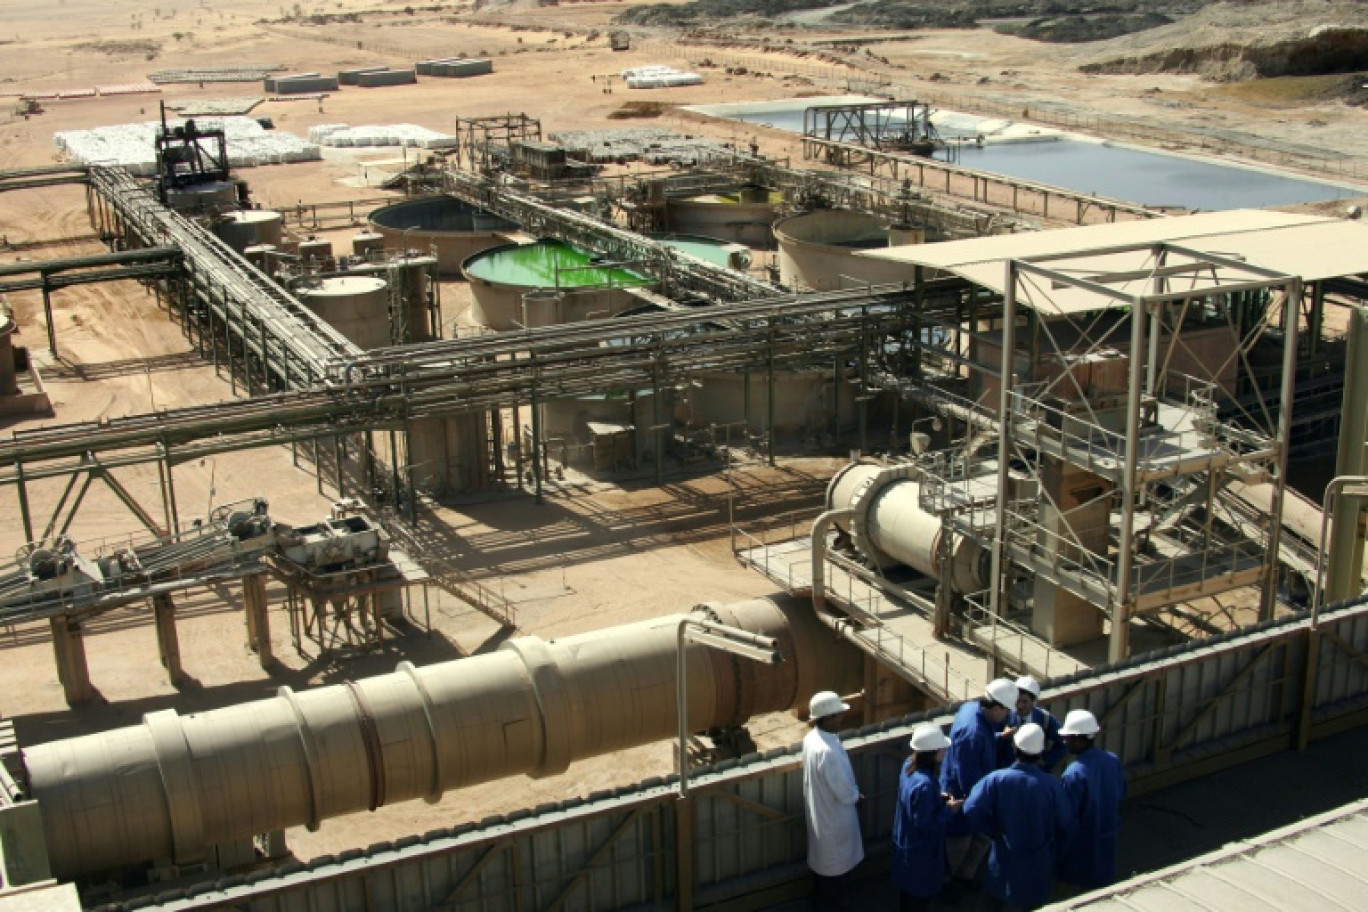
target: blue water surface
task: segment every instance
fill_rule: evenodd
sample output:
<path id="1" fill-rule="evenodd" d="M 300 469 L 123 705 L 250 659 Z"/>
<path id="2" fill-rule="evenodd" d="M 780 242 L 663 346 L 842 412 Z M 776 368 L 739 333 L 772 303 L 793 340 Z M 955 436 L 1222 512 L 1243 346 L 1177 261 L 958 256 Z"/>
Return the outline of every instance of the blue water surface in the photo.
<path id="1" fill-rule="evenodd" d="M 1202 210 L 1217 210 L 1288 205 L 1362 196 L 1363 190 L 1312 179 L 1286 176 L 1266 171 L 1119 146 L 1064 138 L 1054 141 L 989 143 L 981 147 L 966 143 L 958 149 L 958 161 L 962 166 L 1140 204 Z M 701 113 L 732 120 L 765 125 L 801 133 L 805 107 L 836 102 L 835 98 L 810 98 L 789 102 L 703 106 Z"/>

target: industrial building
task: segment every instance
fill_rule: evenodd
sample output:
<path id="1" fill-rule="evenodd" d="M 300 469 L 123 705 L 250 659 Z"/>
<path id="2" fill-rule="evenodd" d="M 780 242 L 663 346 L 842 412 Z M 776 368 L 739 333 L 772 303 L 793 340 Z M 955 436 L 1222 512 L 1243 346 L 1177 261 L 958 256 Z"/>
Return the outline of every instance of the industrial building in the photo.
<path id="1" fill-rule="evenodd" d="M 93 699 L 84 629 L 117 607 L 150 605 L 161 662 L 172 681 L 182 676 L 176 600 L 214 586 L 241 597 L 248 645 L 265 669 L 272 661 L 270 591 L 281 595 L 297 652 L 340 660 L 383 644 L 433 586 L 519 634 L 509 602 L 434 562 L 419 518 L 444 498 L 495 492 L 542 501 L 570 472 L 607 486 L 731 469 L 735 450 L 771 466 L 801 451 L 844 457 L 818 509 L 754 526 L 728 522 L 734 557 L 774 584 L 772 597 L 719 603 L 700 582 L 695 611 L 558 639 L 518 634 L 485 654 L 307 689 L 184 715 L 166 705 L 116 729 L 27 745 L 0 722 L 0 909 L 474 910 L 764 908 L 807 890 L 798 749 L 720 750 L 695 768 L 688 744 L 702 731 L 725 743 L 759 713 L 798 710 L 818 688 L 859 695 L 860 727 L 846 740 L 868 803 L 862 822 L 874 856 L 887 842 L 906 735 L 1004 672 L 1044 678 L 1051 710 L 1091 709 L 1138 794 L 1363 724 L 1368 620 L 1359 514 L 1368 410 L 1368 227 L 1354 219 L 1257 210 L 1180 214 L 979 173 L 892 147 L 878 130 L 834 134 L 833 123 L 885 123 L 886 110 L 863 103 L 815 118 L 803 146 L 820 169 L 727 149 L 687 168 L 606 175 L 547 142 L 526 115 L 459 124 L 460 147 L 405 173 L 408 196 L 374 208 L 349 252 L 287 225 L 290 213 L 252 208 L 213 131 L 164 130 L 153 181 L 98 164 L 0 172 L 0 193 L 79 185 L 105 253 L 0 268 L 0 291 L 41 291 L 55 355 L 51 294 L 73 284 L 137 278 L 156 294 L 198 358 L 222 368 L 237 399 L 87 422 L 24 423 L 0 439 L 0 484 L 26 545 L 0 576 L 0 621 L 50 636 L 59 679 L 73 706 Z M 637 784 L 297 862 L 283 832 L 508 776 L 554 776 L 577 760 L 679 736 L 676 764 Z M 291 526 L 254 495 L 198 515 L 176 493 L 177 468 L 224 453 L 286 447 L 337 503 L 329 515 Z M 95 481 L 112 489 L 144 533 L 96 550 L 66 534 Z M 1315 504 L 1288 482 L 1293 466 L 1327 456 L 1339 440 L 1333 536 Z M 0 409 L 33 410 L 27 362 L 0 321 Z M 462 276 L 480 332 L 450 333 L 441 289 Z M 129 489 L 113 469 L 155 466 L 155 493 Z M 417 73 L 466 76 L 469 62 L 423 61 Z M 1084 907 L 1122 908 L 1139 884 Z M 37 487 L 62 491 L 51 511 L 34 506 Z M 1353 828 L 1360 807 L 1332 820 Z"/>

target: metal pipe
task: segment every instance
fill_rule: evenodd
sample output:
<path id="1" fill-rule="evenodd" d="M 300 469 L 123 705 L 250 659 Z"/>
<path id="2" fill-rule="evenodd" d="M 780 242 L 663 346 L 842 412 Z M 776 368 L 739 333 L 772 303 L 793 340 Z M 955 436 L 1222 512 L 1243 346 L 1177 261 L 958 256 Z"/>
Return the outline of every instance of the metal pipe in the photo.
<path id="1" fill-rule="evenodd" d="M 1326 560 L 1326 545 L 1329 519 L 1337 506 L 1338 500 L 1350 485 L 1358 486 L 1359 490 L 1348 491 L 1355 499 L 1368 495 L 1368 476 L 1358 475 L 1347 475 L 1333 478 L 1327 485 L 1324 495 L 1311 607 L 1311 625 L 1313 630 L 1317 629 L 1323 591 L 1331 590 L 1331 586 L 1322 584 Z M 1336 525 L 1337 531 L 1341 524 L 1338 520 Z"/>
<path id="2" fill-rule="evenodd" d="M 1365 471 L 1365 444 L 1368 440 L 1368 308 L 1352 308 L 1349 315 L 1345 382 L 1335 476 L 1359 475 Z M 1328 544 L 1329 553 L 1325 554 L 1323 540 L 1321 553 L 1327 562 L 1325 596 L 1332 603 L 1345 600 L 1356 594 L 1363 560 L 1362 507 L 1355 498 L 1342 505 Z M 1317 585 L 1321 581 L 1317 572 Z"/>
<path id="3" fill-rule="evenodd" d="M 168 857 L 186 863 L 203 858 L 215 844 L 303 824 L 314 827 L 328 817 L 418 798 L 434 802 L 447 790 L 520 773 L 537 777 L 562 773 L 572 761 L 671 737 L 678 726 L 674 699 L 676 635 L 682 616 L 676 615 L 547 642 L 533 636 L 511 640 L 497 652 L 422 668 L 403 662 L 395 673 L 298 693 L 283 687 L 275 698 L 182 717 L 169 710 L 148 714 L 138 726 L 29 747 L 24 753 L 30 793 L 42 809 L 52 873 L 61 879 Z M 816 690 L 858 687 L 859 664 L 854 654 L 837 648 L 809 610 L 794 603 L 761 599 L 707 609 L 713 620 L 778 640 L 786 662 L 770 667 L 704 647 L 688 650 L 688 725 L 693 731 L 740 724 L 756 713 L 797 708 Z"/>
<path id="4" fill-rule="evenodd" d="M 1292 278 L 1287 285 L 1284 307 L 1284 343 L 1279 408 L 1276 434 L 1275 481 L 1270 513 L 1270 526 L 1265 570 L 1266 574 L 1259 614 L 1260 620 L 1271 620 L 1276 613 L 1278 565 L 1277 557 L 1280 553 L 1288 458 L 1290 448 L 1292 413 L 1296 390 L 1299 323 L 1303 290 L 1301 278 Z"/>
<path id="5" fill-rule="evenodd" d="M 825 613 L 825 575 L 826 553 L 825 538 L 830 525 L 838 519 L 851 517 L 855 514 L 851 508 L 828 509 L 814 520 L 811 532 L 811 595 L 814 611 L 820 615 Z"/>
<path id="6" fill-rule="evenodd" d="M 1138 447 L 1141 425 L 1142 385 L 1142 362 L 1138 354 L 1143 350 L 1146 312 L 1143 299 L 1135 298 L 1130 308 L 1131 331 L 1126 433 L 1122 471 L 1122 513 L 1118 547 L 1117 576 L 1114 586 L 1120 597 L 1113 602 L 1108 659 L 1114 663 L 1125 659 L 1129 651 L 1129 624 L 1133 590 L 1132 569 L 1134 565 L 1135 521 L 1138 495 Z"/>

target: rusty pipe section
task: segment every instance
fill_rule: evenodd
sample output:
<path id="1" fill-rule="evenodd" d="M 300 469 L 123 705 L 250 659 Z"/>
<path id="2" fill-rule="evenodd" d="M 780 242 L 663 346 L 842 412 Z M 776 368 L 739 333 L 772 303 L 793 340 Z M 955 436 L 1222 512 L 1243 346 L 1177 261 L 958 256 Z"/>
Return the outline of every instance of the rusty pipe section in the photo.
<path id="1" fill-rule="evenodd" d="M 53 874 L 61 879 L 161 859 L 190 862 L 202 859 L 214 844 L 302 824 L 314 827 L 329 817 L 419 798 L 434 802 L 447 790 L 516 774 L 538 777 L 560 773 L 576 760 L 674 736 L 676 729 L 676 631 L 683 614 L 548 641 L 533 637 L 515 638 L 493 653 L 420 668 L 404 662 L 391 674 L 296 693 L 285 687 L 273 698 L 183 717 L 170 710 L 147 714 L 141 725 L 27 748 L 24 753 L 30 792 L 41 808 Z M 728 606 L 699 606 L 705 617 L 779 640 L 785 662 L 769 667 L 702 646 L 691 646 L 686 657 L 690 730 L 741 724 L 754 714 L 798 707 L 819 689 L 848 692 L 859 687 L 858 659 L 838 645 L 804 606 L 760 598 Z"/>

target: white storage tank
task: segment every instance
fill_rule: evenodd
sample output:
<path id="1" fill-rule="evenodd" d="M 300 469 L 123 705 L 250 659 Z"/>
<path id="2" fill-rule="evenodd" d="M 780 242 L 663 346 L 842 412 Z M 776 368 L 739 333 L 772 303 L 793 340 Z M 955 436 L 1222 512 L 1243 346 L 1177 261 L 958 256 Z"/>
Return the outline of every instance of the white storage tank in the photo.
<path id="1" fill-rule="evenodd" d="M 392 344 L 388 308 L 388 285 L 384 280 L 371 276 L 342 276 L 319 279 L 306 278 L 296 283 L 292 290 L 303 304 L 361 348 L 367 350 L 388 346 Z"/>
<path id="2" fill-rule="evenodd" d="M 892 228 L 885 219 L 859 211 L 834 209 L 804 212 L 779 221 L 773 226 L 779 252 L 780 281 L 788 287 L 826 291 L 853 287 L 861 283 L 878 284 L 914 281 L 915 275 L 912 266 L 859 255 L 862 251 L 925 242 L 925 230 L 917 227 Z"/>
<path id="3" fill-rule="evenodd" d="M 280 246 L 283 232 L 283 219 L 279 212 L 268 210 L 241 210 L 227 213 L 213 225 L 214 234 L 235 250 L 241 253 L 249 246 L 262 245 Z"/>

